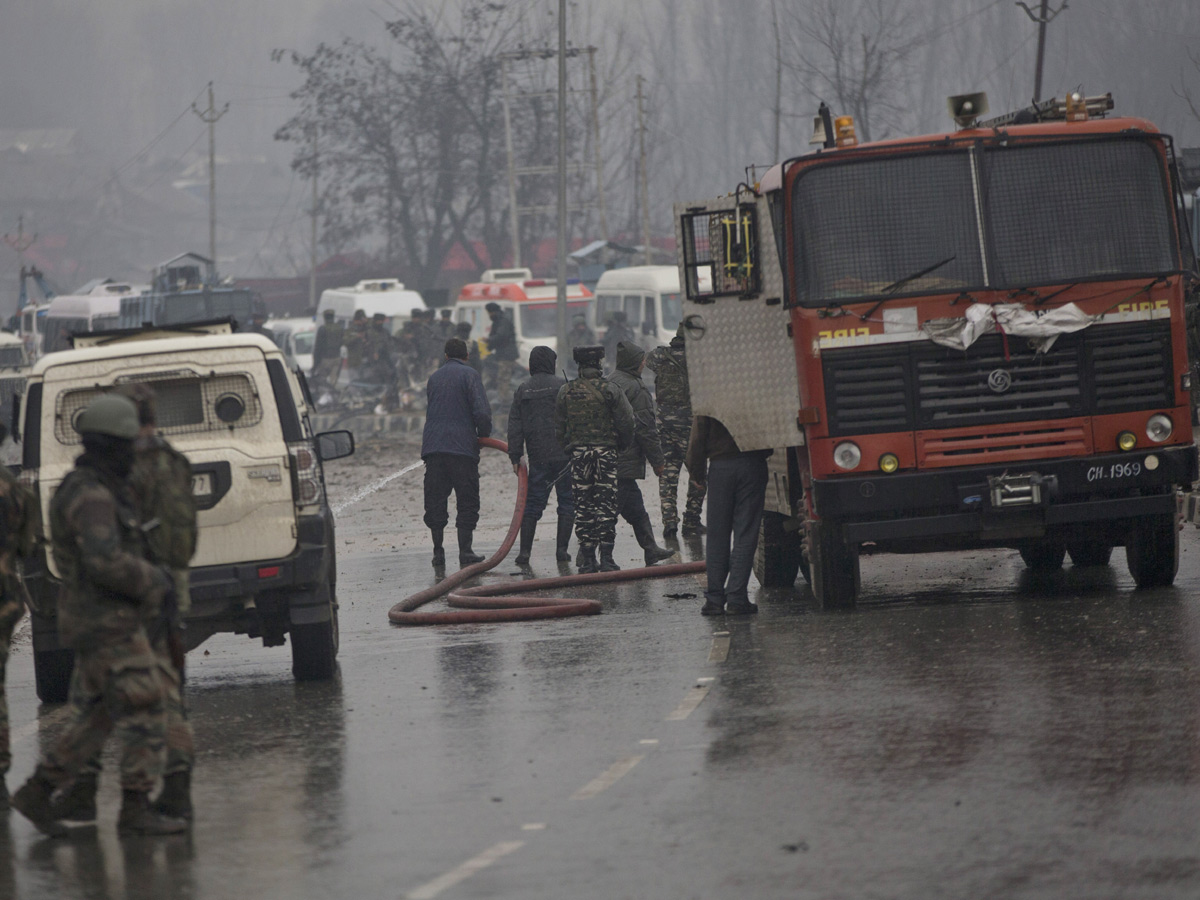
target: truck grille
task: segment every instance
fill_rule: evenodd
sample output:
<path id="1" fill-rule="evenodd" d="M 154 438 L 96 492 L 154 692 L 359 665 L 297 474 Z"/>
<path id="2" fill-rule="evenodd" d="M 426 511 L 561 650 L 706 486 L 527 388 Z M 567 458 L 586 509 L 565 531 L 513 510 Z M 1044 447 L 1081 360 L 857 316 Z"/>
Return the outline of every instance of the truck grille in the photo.
<path id="1" fill-rule="evenodd" d="M 822 358 L 831 436 L 913 430 L 963 428 L 1025 421 L 1071 418 L 1173 405 L 1170 321 L 1148 323 L 1094 326 L 1075 334 L 1060 336 L 1048 353 L 1035 354 L 1024 339 L 1008 337 L 1006 358 L 1004 337 L 987 334 L 962 353 L 924 341 L 874 348 L 825 350 Z M 997 381 L 1009 384 L 1003 391 L 993 388 Z"/>

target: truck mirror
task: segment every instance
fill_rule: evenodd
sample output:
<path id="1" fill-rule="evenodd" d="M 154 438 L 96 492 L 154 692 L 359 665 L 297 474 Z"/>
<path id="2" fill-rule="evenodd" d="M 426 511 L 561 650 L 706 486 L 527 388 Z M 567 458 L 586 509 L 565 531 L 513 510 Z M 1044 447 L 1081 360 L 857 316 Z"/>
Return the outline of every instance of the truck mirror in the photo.
<path id="1" fill-rule="evenodd" d="M 322 461 L 334 460 L 350 456 L 354 453 L 355 446 L 353 433 L 347 430 L 327 432 L 316 435 L 316 444 L 317 454 Z"/>

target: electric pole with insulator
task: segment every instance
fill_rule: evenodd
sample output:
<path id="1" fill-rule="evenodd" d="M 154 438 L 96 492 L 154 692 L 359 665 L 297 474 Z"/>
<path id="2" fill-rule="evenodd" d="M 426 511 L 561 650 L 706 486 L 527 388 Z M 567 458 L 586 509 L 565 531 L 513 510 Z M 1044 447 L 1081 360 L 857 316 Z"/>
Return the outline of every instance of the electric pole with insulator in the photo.
<path id="1" fill-rule="evenodd" d="M 229 109 L 228 103 L 219 111 L 215 110 L 213 87 L 211 80 L 207 85 L 208 101 L 207 109 L 201 111 L 193 101 L 192 110 L 209 128 L 209 253 L 215 272 L 217 267 L 216 232 L 215 148 L 215 124 Z"/>

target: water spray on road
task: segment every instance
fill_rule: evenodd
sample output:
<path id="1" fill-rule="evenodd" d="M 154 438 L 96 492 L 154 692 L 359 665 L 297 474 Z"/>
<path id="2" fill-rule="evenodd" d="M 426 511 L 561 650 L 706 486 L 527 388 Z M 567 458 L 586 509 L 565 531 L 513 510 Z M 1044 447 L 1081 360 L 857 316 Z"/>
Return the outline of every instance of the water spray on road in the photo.
<path id="1" fill-rule="evenodd" d="M 350 506 L 377 492 L 393 481 L 422 466 L 424 460 L 418 460 L 361 489 L 343 502 L 332 508 L 332 512 L 337 515 Z"/>

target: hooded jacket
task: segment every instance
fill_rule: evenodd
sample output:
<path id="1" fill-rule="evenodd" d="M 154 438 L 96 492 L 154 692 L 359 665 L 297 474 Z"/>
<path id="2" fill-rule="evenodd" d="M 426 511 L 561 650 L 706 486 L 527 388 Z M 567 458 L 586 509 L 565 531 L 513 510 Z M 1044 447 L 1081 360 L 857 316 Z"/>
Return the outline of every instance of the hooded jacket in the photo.
<path id="1" fill-rule="evenodd" d="M 527 453 L 530 465 L 550 462 L 565 462 L 568 458 L 566 451 L 559 445 L 555 436 L 554 414 L 557 396 L 565 381 L 554 374 L 557 355 L 548 346 L 537 346 L 530 351 L 529 364 L 530 378 L 521 384 L 515 392 L 508 419 L 508 453 L 512 462 L 517 465 L 523 453 Z"/>
<path id="2" fill-rule="evenodd" d="M 616 360 L 616 369 L 609 380 L 620 388 L 625 395 L 633 411 L 635 423 L 635 438 L 632 444 L 620 452 L 618 459 L 618 479 L 645 479 L 647 462 L 654 468 L 664 465 L 664 460 L 656 420 L 655 404 L 649 390 L 641 379 L 639 369 L 646 352 L 635 344 L 622 342 L 617 345 Z"/>
<path id="3" fill-rule="evenodd" d="M 465 360 L 447 359 L 430 377 L 427 384 L 427 413 L 422 438 L 421 458 L 433 453 L 445 453 L 479 458 L 477 438 L 490 436 L 492 427 L 491 412 L 480 376 Z"/>

